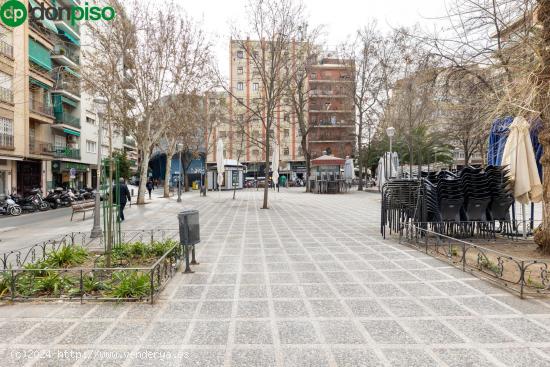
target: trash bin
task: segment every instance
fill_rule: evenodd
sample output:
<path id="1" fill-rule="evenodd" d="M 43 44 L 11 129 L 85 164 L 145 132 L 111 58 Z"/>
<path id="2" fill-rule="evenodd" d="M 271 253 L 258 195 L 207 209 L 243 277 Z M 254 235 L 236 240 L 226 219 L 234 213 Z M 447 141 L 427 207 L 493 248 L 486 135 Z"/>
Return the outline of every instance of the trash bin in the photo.
<path id="1" fill-rule="evenodd" d="M 192 188 L 193 190 L 197 190 L 199 189 L 199 185 L 198 181 L 194 181 L 192 184 Z"/>
<path id="2" fill-rule="evenodd" d="M 200 242 L 200 235 L 199 212 L 198 210 L 184 210 L 178 214 L 179 227 L 180 243 L 182 245 L 186 263 L 185 273 L 191 273 L 190 264 L 198 264 L 195 259 L 195 245 Z M 189 259 L 189 247 L 191 247 L 192 253 L 192 259 L 190 263 Z"/>

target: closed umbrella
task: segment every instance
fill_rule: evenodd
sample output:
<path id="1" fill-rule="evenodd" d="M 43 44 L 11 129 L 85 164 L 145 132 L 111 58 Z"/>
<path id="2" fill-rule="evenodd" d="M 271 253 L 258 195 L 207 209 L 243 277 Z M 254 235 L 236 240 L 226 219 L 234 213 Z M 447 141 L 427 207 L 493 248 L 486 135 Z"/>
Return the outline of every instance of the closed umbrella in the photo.
<path id="1" fill-rule="evenodd" d="M 273 144 L 272 165 L 272 178 L 274 185 L 277 185 L 279 176 L 278 169 L 279 171 L 279 148 L 278 143 L 274 140 Z"/>
<path id="2" fill-rule="evenodd" d="M 219 189 L 220 191 L 223 184 L 223 182 L 225 169 L 224 168 L 224 145 L 222 139 L 219 139 L 217 143 L 216 157 L 217 169 L 218 174 L 217 181 Z"/>
<path id="3" fill-rule="evenodd" d="M 522 117 L 516 117 L 509 128 L 510 132 L 503 153 L 502 164 L 508 166 L 509 170 L 509 177 L 513 187 L 513 193 L 516 200 L 522 204 L 526 204 L 530 202 L 540 202 L 542 199 L 542 188 L 532 143 L 530 138 L 529 125 L 528 121 Z"/>

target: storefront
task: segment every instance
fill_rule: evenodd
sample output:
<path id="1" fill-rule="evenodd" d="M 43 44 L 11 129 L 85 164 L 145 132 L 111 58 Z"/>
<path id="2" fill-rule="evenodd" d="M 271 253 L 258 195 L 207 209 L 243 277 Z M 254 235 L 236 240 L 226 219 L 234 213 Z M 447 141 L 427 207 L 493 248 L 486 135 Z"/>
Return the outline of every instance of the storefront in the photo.
<path id="1" fill-rule="evenodd" d="M 81 188 L 88 185 L 87 178 L 87 173 L 89 169 L 88 165 L 80 163 L 73 162 L 57 161 L 52 161 L 52 167 L 53 181 L 54 187 L 71 187 L 77 189 Z"/>
<path id="2" fill-rule="evenodd" d="M 4 195 L 11 194 L 16 187 L 16 161 L 22 159 L 15 159 L 15 160 L 11 157 L 6 157 L 0 156 L 0 195 Z"/>
<path id="3" fill-rule="evenodd" d="M 17 161 L 17 194 L 24 194 L 35 188 L 42 188 L 42 161 L 34 160 L 27 160 L 23 161 Z"/>

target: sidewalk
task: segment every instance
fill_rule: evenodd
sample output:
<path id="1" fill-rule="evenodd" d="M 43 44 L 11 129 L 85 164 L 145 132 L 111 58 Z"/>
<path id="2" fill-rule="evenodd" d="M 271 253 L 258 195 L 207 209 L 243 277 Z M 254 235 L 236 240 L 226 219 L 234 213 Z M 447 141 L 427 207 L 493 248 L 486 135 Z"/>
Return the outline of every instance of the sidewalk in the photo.
<path id="1" fill-rule="evenodd" d="M 200 265 L 194 267 L 195 274 L 178 274 L 154 306 L 143 304 L 76 304 L 60 303 L 7 305 L 0 307 L 0 326 L 5 332 L 0 341 L 1 366 L 315 366 L 550 366 L 550 302 L 546 300 L 523 300 L 415 250 L 399 245 L 395 240 L 382 240 L 379 234 L 379 197 L 356 192 L 339 195 L 304 194 L 301 189 L 285 189 L 277 194 L 271 193 L 271 210 L 260 210 L 262 191 L 249 190 L 237 192 L 237 200 L 231 200 L 232 191 L 205 197 L 185 196 L 183 206 L 171 199 L 137 208 L 131 227 L 175 227 L 177 212 L 184 206 L 200 209 L 202 242 L 197 246 Z"/>

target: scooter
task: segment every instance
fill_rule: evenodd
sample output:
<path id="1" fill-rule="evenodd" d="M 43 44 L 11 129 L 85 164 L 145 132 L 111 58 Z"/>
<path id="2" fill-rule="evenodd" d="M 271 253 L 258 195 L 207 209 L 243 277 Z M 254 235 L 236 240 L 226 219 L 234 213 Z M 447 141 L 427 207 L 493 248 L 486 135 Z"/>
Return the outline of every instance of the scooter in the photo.
<path id="1" fill-rule="evenodd" d="M 9 197 L 2 197 L 4 198 L 0 198 L 0 214 L 7 215 L 17 216 L 21 215 L 22 211 L 21 207 L 17 204 L 16 204 L 14 200 Z"/>
<path id="2" fill-rule="evenodd" d="M 25 211 L 33 212 L 38 210 L 43 211 L 50 209 L 50 205 L 42 199 L 42 197 L 40 193 L 40 189 L 34 189 L 29 192 L 29 195 L 22 197 L 18 195 L 14 194 L 10 198 L 15 201 L 21 208 L 24 212 Z"/>

